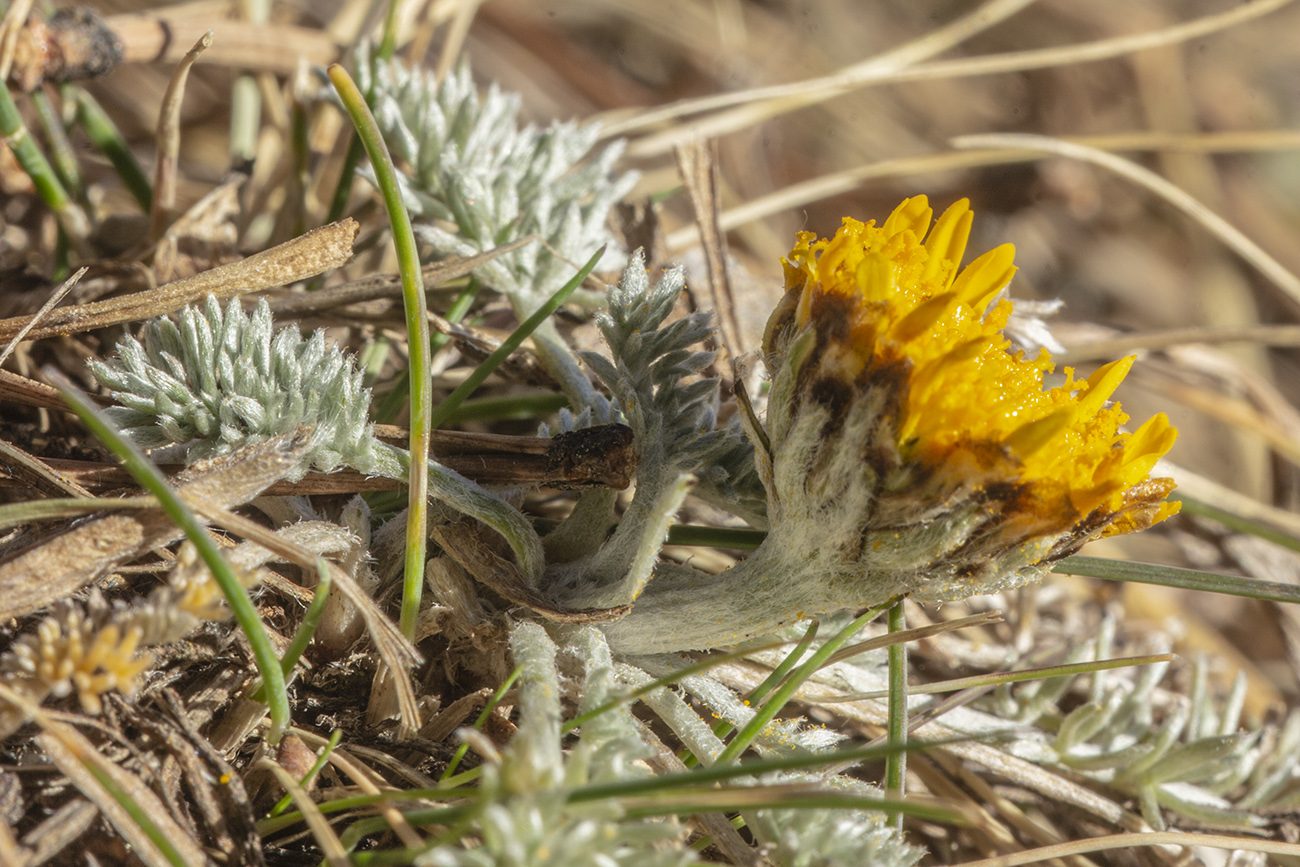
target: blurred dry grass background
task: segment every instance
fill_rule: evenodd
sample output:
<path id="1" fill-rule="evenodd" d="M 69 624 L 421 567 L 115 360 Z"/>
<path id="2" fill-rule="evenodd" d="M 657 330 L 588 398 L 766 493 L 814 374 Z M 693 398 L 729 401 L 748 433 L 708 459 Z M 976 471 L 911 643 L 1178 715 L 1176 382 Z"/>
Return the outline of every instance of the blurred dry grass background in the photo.
<path id="1" fill-rule="evenodd" d="M 1071 61 L 1018 71 L 897 81 L 897 73 L 814 100 L 811 87 L 793 87 L 781 97 L 646 122 L 648 108 L 822 78 L 923 39 L 972 13 L 977 4 L 936 0 L 766 2 L 659 0 L 466 0 L 406 3 L 405 56 L 436 65 L 459 18 L 468 24 L 462 47 L 479 81 L 520 93 L 531 120 L 599 118 L 629 140 L 625 164 L 644 173 L 636 196 L 659 198 L 666 260 L 699 261 L 688 198 L 682 193 L 671 146 L 700 134 L 717 135 L 722 211 L 789 192 L 774 212 L 738 225 L 728 235 L 739 302 L 753 350 L 780 284 L 779 260 L 798 230 L 832 233 L 843 216 L 881 220 L 903 196 L 926 193 L 938 209 L 967 196 L 977 213 L 972 252 L 1012 240 L 1020 269 L 1011 289 L 1013 299 L 1063 299 L 1052 329 L 1086 371 L 1099 363 L 1089 345 L 1126 334 L 1205 328 L 1205 339 L 1142 352 L 1139 362 L 1117 396 L 1134 419 L 1167 411 L 1182 434 L 1170 458 L 1189 472 L 1283 513 L 1300 504 L 1300 361 L 1295 333 L 1224 342 L 1213 335 L 1226 327 L 1296 324 L 1300 303 L 1179 210 L 1144 189 L 1099 167 L 1061 158 L 1017 157 L 956 149 L 954 137 L 987 133 L 1028 133 L 1094 142 L 1159 173 L 1243 232 L 1292 273 L 1300 273 L 1300 3 L 1191 39 L 1096 61 Z M 350 45 L 383 17 L 369 2 L 274 4 L 270 26 L 284 49 L 241 54 L 222 35 L 238 4 L 206 1 L 149 10 L 216 35 L 215 48 L 196 68 L 183 108 L 181 206 L 209 192 L 228 171 L 229 86 L 244 63 L 262 69 L 266 110 L 237 246 L 255 251 L 290 236 L 293 168 L 287 141 L 295 35 L 326 34 L 310 50 Z M 1066 585 L 1067 596 L 1101 607 L 1121 595 L 1129 629 L 1148 621 L 1178 636 L 1180 653 L 1210 655 L 1223 684 L 1243 669 L 1251 676 L 1247 713 L 1257 721 L 1295 705 L 1300 689 L 1300 615 L 1269 604 L 1155 588 L 1078 582 Z M 1046 1 L 988 4 L 1006 18 L 935 54 L 934 62 L 1067 47 L 1153 31 L 1244 7 L 1230 2 Z M 1185 515 L 1152 532 L 1110 541 L 1085 552 L 1246 574 L 1277 581 L 1300 581 L 1300 561 L 1290 552 Z M 149 163 L 158 109 L 173 63 L 128 63 L 91 87 Z M 312 138 L 315 156 L 301 221 L 309 227 L 322 221 L 342 155 L 341 121 L 320 108 Z M 48 235 L 12 202 L 6 209 L 5 264 L 49 272 Z M 104 213 L 132 210 L 105 165 L 91 170 Z M 396 270 L 380 246 L 363 253 L 352 272 Z M 136 4 L 99 4 L 118 16 L 140 11 Z M 832 192 L 800 194 L 802 186 L 825 180 Z M 734 129 L 710 132 L 717 118 L 734 120 Z M 371 193 L 358 183 L 356 202 Z"/>

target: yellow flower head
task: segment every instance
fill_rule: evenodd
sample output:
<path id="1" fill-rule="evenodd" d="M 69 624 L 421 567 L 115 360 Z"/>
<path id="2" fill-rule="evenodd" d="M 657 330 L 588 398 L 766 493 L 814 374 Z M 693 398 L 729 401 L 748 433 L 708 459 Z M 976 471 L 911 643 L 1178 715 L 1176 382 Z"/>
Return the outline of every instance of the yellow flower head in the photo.
<path id="1" fill-rule="evenodd" d="M 1130 434 L 1118 430 L 1128 417 L 1107 402 L 1134 362 L 1131 357 L 1107 365 L 1081 381 L 1067 367 L 1063 384 L 1045 389 L 1042 378 L 1054 368 L 1047 350 L 1030 360 L 1002 335 L 1013 305 L 996 298 L 1014 274 L 1012 245 L 999 246 L 959 269 L 973 218 L 966 199 L 951 206 L 934 224 L 925 196 L 904 201 L 881 226 L 847 219 L 833 238 L 820 240 L 804 232 L 785 261 L 787 292 L 768 323 L 763 345 L 774 373 L 768 423 L 771 450 L 759 459 L 769 483 L 769 510 L 774 532 L 784 516 L 839 531 L 818 533 L 824 542 L 869 570 L 918 570 L 913 583 L 922 598 L 953 598 L 1025 582 L 1090 539 L 1145 528 L 1178 510 L 1163 499 L 1174 486 L 1169 479 L 1147 479 L 1153 465 L 1173 444 L 1177 433 L 1161 413 Z"/>

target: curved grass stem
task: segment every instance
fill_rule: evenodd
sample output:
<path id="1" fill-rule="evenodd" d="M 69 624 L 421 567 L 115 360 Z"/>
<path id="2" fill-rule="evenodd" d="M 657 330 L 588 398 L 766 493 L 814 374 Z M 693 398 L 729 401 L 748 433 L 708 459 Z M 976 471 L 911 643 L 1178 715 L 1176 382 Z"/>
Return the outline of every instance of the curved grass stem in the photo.
<path id="1" fill-rule="evenodd" d="M 90 400 L 57 370 L 47 368 L 45 373 L 60 389 L 65 399 L 90 431 L 118 457 L 135 480 L 159 501 L 159 505 L 195 547 L 225 596 L 228 606 L 245 636 L 262 680 L 271 724 L 266 738 L 273 745 L 278 744 L 290 721 L 290 709 L 282 667 L 260 616 L 243 584 L 193 511 L 175 492 L 157 467 L 136 447 L 116 432 Z"/>
<path id="2" fill-rule="evenodd" d="M 391 157 L 363 95 L 345 69 L 340 64 L 332 64 L 328 74 L 354 125 L 369 158 L 388 213 L 398 259 L 409 345 L 410 461 L 408 480 L 409 490 L 405 570 L 399 625 L 404 636 L 413 639 L 423 586 L 426 545 L 429 442 L 433 421 L 427 308 L 418 253 L 409 215 L 403 203 Z"/>

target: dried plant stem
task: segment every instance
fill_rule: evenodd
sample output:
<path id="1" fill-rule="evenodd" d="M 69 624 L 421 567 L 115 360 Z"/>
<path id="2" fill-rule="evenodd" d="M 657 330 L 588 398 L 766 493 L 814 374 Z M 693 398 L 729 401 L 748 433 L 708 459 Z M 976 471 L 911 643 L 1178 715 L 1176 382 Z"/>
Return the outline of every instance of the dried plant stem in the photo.
<path id="1" fill-rule="evenodd" d="M 1300 304 L 1300 279 L 1229 222 L 1211 211 L 1189 194 L 1157 174 L 1127 159 L 1090 147 L 1047 136 L 1023 134 L 966 135 L 952 140 L 955 148 L 1010 148 L 1019 147 L 1042 154 L 1080 160 L 1105 168 L 1151 191 L 1192 218 L 1262 273 L 1295 302 Z"/>
<path id="2" fill-rule="evenodd" d="M 822 101 L 850 89 L 888 77 L 900 69 L 946 51 L 1018 12 L 1030 3 L 1025 0 L 991 0 L 970 13 L 916 39 L 882 54 L 820 78 L 682 101 L 640 113 L 622 124 L 612 123 L 605 128 L 605 136 L 625 135 L 688 115 L 769 101 L 784 104 L 787 111 Z M 676 127 L 664 135 L 671 135 L 682 127 Z M 680 143 L 696 137 L 710 137 L 701 135 L 682 139 Z"/>
<path id="3" fill-rule="evenodd" d="M 1057 677 L 1064 677 L 1145 665 L 1168 663 L 1177 658 L 1173 653 L 1151 655 L 1102 660 L 1091 662 L 1040 667 L 959 678 L 916 686 L 908 686 L 908 695 L 930 695 L 998 685 Z M 889 697 L 887 690 L 850 694 L 824 703 L 846 702 Z"/>
<path id="4" fill-rule="evenodd" d="M 0 352 L 0 366 L 5 362 L 16 347 L 26 336 L 37 323 L 53 309 L 76 284 L 89 268 L 83 266 L 59 286 L 50 296 L 38 311 L 32 315 L 27 324 L 12 337 Z"/>
<path id="5" fill-rule="evenodd" d="M 56 370 L 46 369 L 46 376 L 56 384 L 82 421 L 123 463 L 142 488 L 157 498 L 162 509 L 175 524 L 183 529 L 187 537 L 197 550 L 223 593 L 235 619 L 244 633 L 263 681 L 271 723 L 267 737 L 271 744 L 277 744 L 290 722 L 290 708 L 282 669 L 264 625 L 244 586 L 209 534 L 186 503 L 178 496 L 161 473 L 140 450 L 116 432 L 87 398 Z"/>
<path id="6" fill-rule="evenodd" d="M 623 124 L 606 124 L 605 136 L 624 135 L 676 118 L 736 106 L 747 106 L 748 110 L 734 110 L 679 124 L 668 131 L 640 139 L 629 146 L 628 155 L 640 157 L 660 154 L 689 139 L 717 137 L 865 86 L 889 82 L 954 78 L 1068 65 L 1099 60 L 1198 38 L 1267 14 L 1287 5 L 1292 0 L 1255 0 L 1223 12 L 1164 28 L 1076 45 L 912 65 L 878 62 L 905 50 L 900 49 L 820 78 L 681 102 L 640 114 Z M 906 62 L 915 63 L 917 57 L 905 57 Z M 962 37 L 971 35 L 963 29 Z"/>
<path id="7" fill-rule="evenodd" d="M 1258 837 L 1162 831 L 1142 833 L 1124 833 L 1052 845 L 987 859 L 963 862 L 961 867 L 1011 867 L 1096 852 L 1159 846 L 1205 847 L 1229 850 L 1240 850 L 1295 857 L 1300 856 L 1300 844 L 1262 839 Z"/>
<path id="8" fill-rule="evenodd" d="M 929 154 L 882 160 L 798 182 L 754 198 L 720 213 L 719 225 L 726 232 L 764 218 L 794 210 L 809 203 L 840 195 L 860 187 L 872 180 L 930 174 L 957 170 L 1011 164 L 1026 159 L 1024 149 L 1000 147 L 987 149 Z M 1292 150 L 1300 148 L 1300 134 L 1292 130 L 1261 130 L 1229 133 L 1177 134 L 1142 131 L 1101 135 L 1063 137 L 1058 139 L 1105 150 L 1171 151 L 1197 153 Z M 687 226 L 666 234 L 665 245 L 671 251 L 680 251 L 696 243 L 699 234 L 695 226 Z"/>
<path id="9" fill-rule="evenodd" d="M 156 288 L 117 298 L 51 310 L 37 327 L 31 327 L 24 339 L 35 340 L 80 332 L 173 313 L 210 295 L 220 300 L 236 295 L 287 285 L 341 266 L 351 258 L 353 241 L 360 226 L 350 218 L 341 222 L 328 224 L 257 254 Z M 10 339 L 29 325 L 33 317 L 23 316 L 0 319 L 0 340 Z"/>
<path id="10" fill-rule="evenodd" d="M 160 239 L 171 223 L 175 208 L 177 163 L 179 156 L 180 126 L 180 111 L 189 72 L 199 55 L 212 44 L 213 33 L 209 28 L 177 65 L 163 98 L 156 138 L 157 154 L 150 226 L 150 238 Z"/>
<path id="11" fill-rule="evenodd" d="M 369 158 L 387 209 L 399 263 L 409 344 L 410 424 L 409 506 L 407 528 L 405 572 L 399 625 L 406 638 L 413 638 L 424 583 L 430 432 L 433 426 L 432 390 L 427 307 L 418 252 L 408 213 L 403 202 L 390 155 L 364 97 L 344 68 L 334 63 L 329 69 L 329 77 L 349 114 Z"/>
<path id="12" fill-rule="evenodd" d="M 255 764 L 253 768 L 269 771 L 298 808 L 314 839 L 321 849 L 325 862 L 333 867 L 347 867 L 351 862 L 342 843 L 327 819 L 312 798 L 285 768 L 265 756 Z"/>

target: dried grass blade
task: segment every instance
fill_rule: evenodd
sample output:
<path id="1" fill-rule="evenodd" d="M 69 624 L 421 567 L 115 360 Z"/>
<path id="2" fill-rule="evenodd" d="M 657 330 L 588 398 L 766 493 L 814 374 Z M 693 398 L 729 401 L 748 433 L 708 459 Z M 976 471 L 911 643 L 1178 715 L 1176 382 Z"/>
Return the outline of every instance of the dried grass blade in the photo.
<path id="1" fill-rule="evenodd" d="M 200 845 L 172 818 L 166 806 L 142 781 L 102 755 L 92 743 L 71 726 L 53 719 L 37 705 L 9 688 L 0 685 L 0 699 L 16 706 L 45 731 L 36 738 L 43 750 L 78 790 L 94 803 L 114 827 L 133 848 L 140 859 L 151 867 L 182 867 L 211 864 Z"/>
<path id="2" fill-rule="evenodd" d="M 266 548 L 287 561 L 306 569 L 315 570 L 320 562 L 328 568 L 329 579 L 360 613 L 382 661 L 392 674 L 398 697 L 402 725 L 411 732 L 418 730 L 420 719 L 409 669 L 421 660 L 420 654 L 347 571 L 326 560 L 319 560 L 316 556 L 250 520 L 227 510 L 216 502 L 190 499 L 192 506 L 208 520 Z"/>
<path id="3" fill-rule="evenodd" d="M 269 297 L 268 301 L 273 313 L 284 314 L 300 314 L 382 298 L 399 296 L 402 290 L 399 275 L 387 274 L 365 278 L 340 285 L 311 291 Z M 449 258 L 423 267 L 421 272 L 425 288 L 433 287 L 468 275 L 481 266 L 500 256 L 517 250 L 539 239 L 538 235 L 533 234 L 473 256 Z"/>
<path id="4" fill-rule="evenodd" d="M 35 325 L 54 308 L 87 271 L 89 267 L 83 266 L 57 288 L 37 312 L 33 314 L 27 325 L 11 338 L 0 354 L 0 366 L 4 363 L 18 345 Z"/>
<path id="5" fill-rule="evenodd" d="M 348 867 L 351 863 L 346 850 L 321 810 L 302 787 L 287 770 L 268 758 L 262 758 L 253 767 L 269 771 L 297 806 L 320 849 L 325 861 L 334 867 Z"/>
<path id="6" fill-rule="evenodd" d="M 710 307 L 717 311 L 719 335 L 725 357 L 720 357 L 716 364 L 724 370 L 727 358 L 736 358 L 744 353 L 741 328 L 736 316 L 734 298 L 727 263 L 726 238 L 720 224 L 720 199 L 716 141 L 697 140 L 677 147 L 676 154 L 679 171 L 690 197 L 707 266 Z"/>
<path id="7" fill-rule="evenodd" d="M 169 314 L 210 295 L 222 300 L 233 296 L 282 286 L 313 277 L 343 265 L 351 258 L 353 241 L 360 226 L 349 218 L 310 231 L 301 236 L 244 259 L 134 295 L 53 310 L 40 327 L 33 328 L 26 338 L 32 340 L 70 334 Z M 0 320 L 0 339 L 10 339 L 28 323 L 31 317 L 24 316 Z"/>
<path id="8" fill-rule="evenodd" d="M 106 573 L 109 569 L 150 549 L 178 540 L 183 534 L 160 510 L 151 509 L 129 514 L 113 514 L 80 525 L 33 548 L 26 549 L 0 563 L 0 619 L 22 616 L 56 601 Z M 308 445 L 307 439 L 291 433 L 197 465 L 178 479 L 177 492 L 186 500 L 234 506 L 247 502 L 298 465 Z"/>
<path id="9" fill-rule="evenodd" d="M 1132 161 L 1098 149 L 1046 136 L 1023 134 L 964 135 L 951 141 L 955 148 L 1007 148 L 1022 147 L 1037 154 L 1063 157 L 1078 160 L 1102 167 L 1145 188 L 1186 214 L 1257 269 L 1287 295 L 1295 304 L 1300 304 L 1300 278 L 1229 222 L 1213 212 L 1193 197 L 1154 172 Z"/>
<path id="10" fill-rule="evenodd" d="M 155 240 L 161 238 L 174 215 L 176 195 L 176 176 L 179 153 L 180 127 L 180 110 L 189 73 L 200 54 L 212 44 L 213 32 L 208 28 L 177 65 L 163 97 L 156 137 L 157 159 L 154 181 L 154 194 L 150 219 L 150 237 Z"/>

